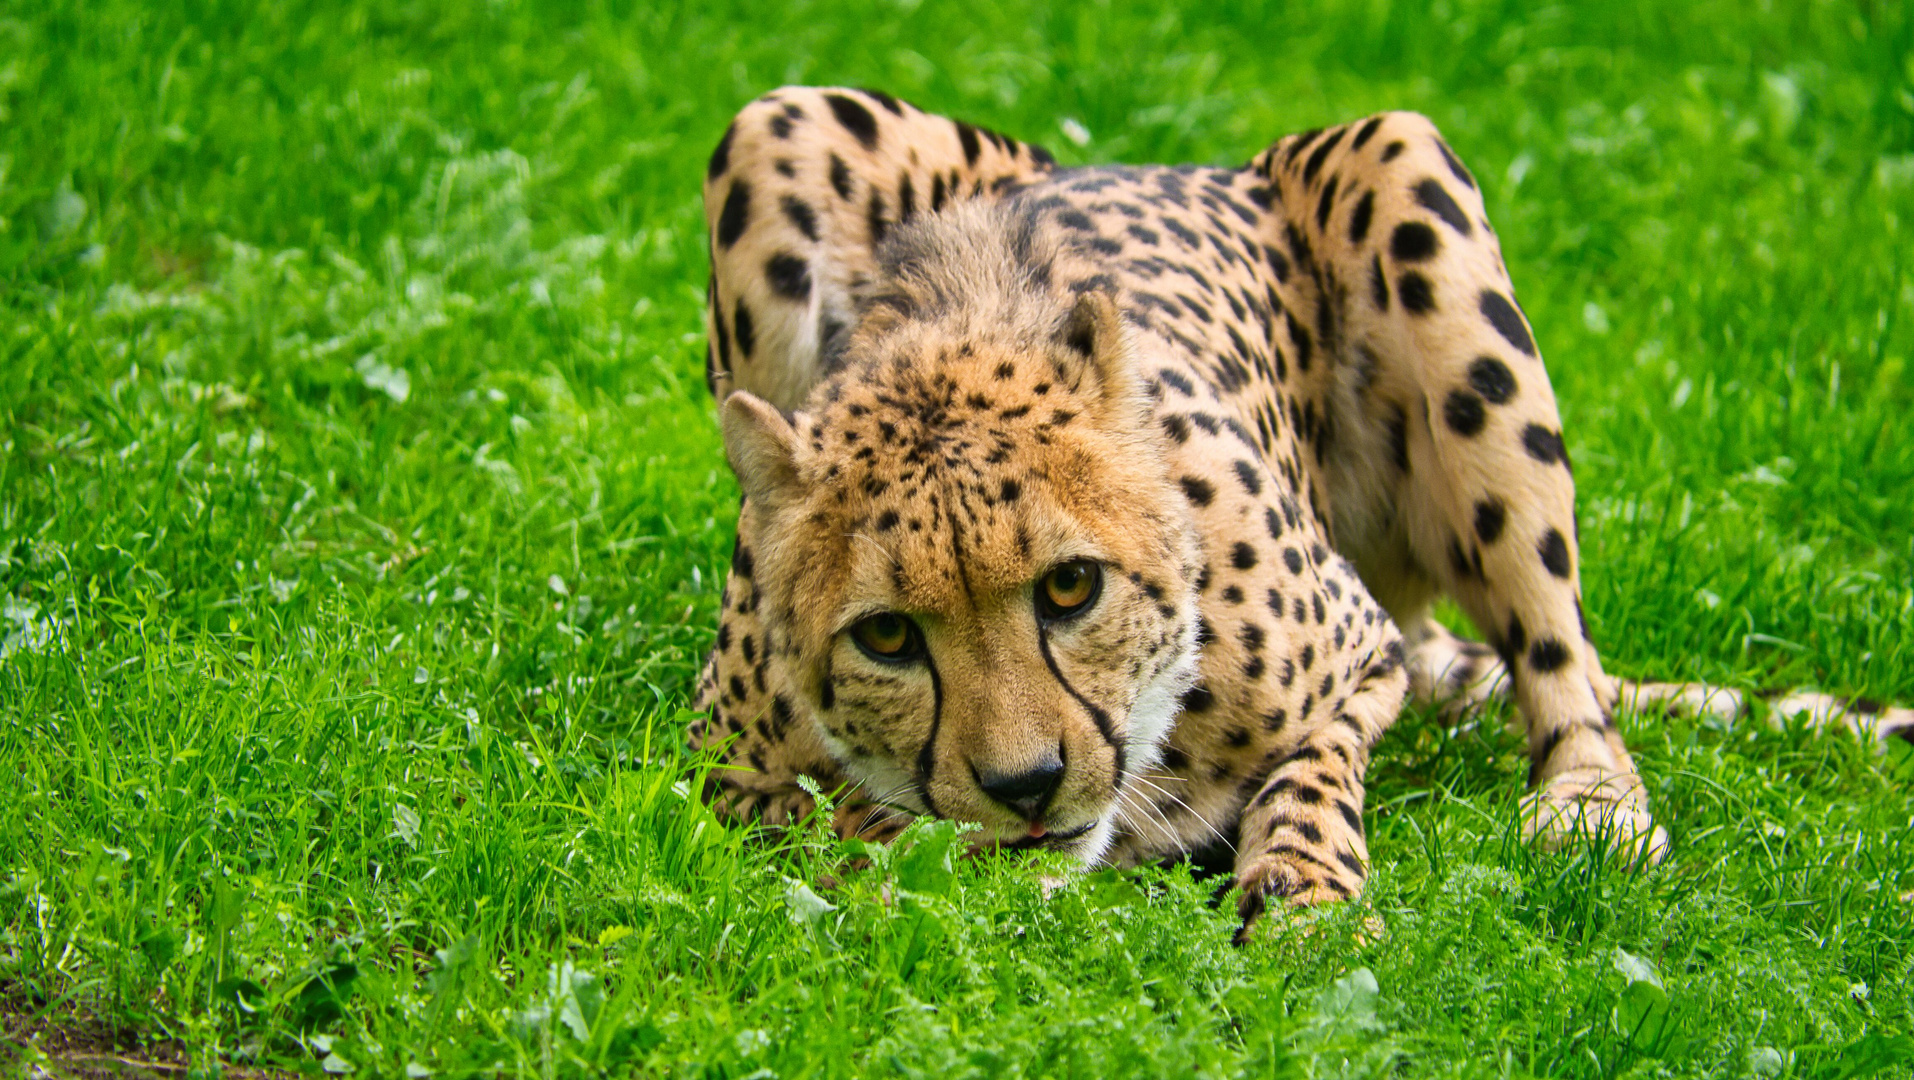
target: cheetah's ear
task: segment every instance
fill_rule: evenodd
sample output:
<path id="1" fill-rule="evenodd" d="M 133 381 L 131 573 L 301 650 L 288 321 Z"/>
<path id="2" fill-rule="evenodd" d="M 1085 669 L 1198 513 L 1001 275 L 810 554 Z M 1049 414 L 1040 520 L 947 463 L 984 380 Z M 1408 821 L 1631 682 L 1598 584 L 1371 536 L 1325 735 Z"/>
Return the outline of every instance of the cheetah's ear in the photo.
<path id="1" fill-rule="evenodd" d="M 791 423 L 773 406 L 751 393 L 741 390 L 732 392 L 721 407 L 720 418 L 727 459 L 746 497 L 757 506 L 770 510 L 794 500 L 801 489 L 795 460 L 799 449 L 798 436 Z"/>
<path id="2" fill-rule="evenodd" d="M 1112 297 L 1099 289 L 1082 293 L 1064 324 L 1063 342 L 1088 358 L 1097 380 L 1098 416 L 1106 425 L 1127 428 L 1148 423 L 1149 404 L 1142 385 L 1137 375 L 1130 345 L 1124 331 L 1122 317 Z"/>

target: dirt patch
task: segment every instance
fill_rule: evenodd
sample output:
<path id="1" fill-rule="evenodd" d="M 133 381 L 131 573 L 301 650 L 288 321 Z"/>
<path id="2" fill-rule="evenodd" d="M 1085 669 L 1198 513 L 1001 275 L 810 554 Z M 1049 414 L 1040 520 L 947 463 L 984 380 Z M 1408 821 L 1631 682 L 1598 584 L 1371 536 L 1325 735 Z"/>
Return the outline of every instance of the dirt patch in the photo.
<path id="1" fill-rule="evenodd" d="M 191 1070 L 191 1059 L 184 1044 L 168 1039 L 157 1039 L 132 1027 L 106 1020 L 82 1009 L 51 1016 L 28 999 L 0 989 L 0 1071 L 31 1078 L 57 1078 L 61 1080 L 129 1080 L 136 1077 L 185 1077 Z M 222 1062 L 219 1071 L 225 1077 L 240 1080 L 292 1077 L 293 1072 L 237 1066 Z"/>

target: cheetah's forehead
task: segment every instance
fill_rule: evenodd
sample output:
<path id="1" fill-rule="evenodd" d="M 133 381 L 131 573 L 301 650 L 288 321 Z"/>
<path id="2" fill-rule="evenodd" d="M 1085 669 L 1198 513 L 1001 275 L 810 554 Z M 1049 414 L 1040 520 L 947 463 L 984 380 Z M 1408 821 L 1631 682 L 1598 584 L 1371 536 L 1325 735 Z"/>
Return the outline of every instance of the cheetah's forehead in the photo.
<path id="1" fill-rule="evenodd" d="M 1092 403 L 1076 391 L 1068 361 L 1041 351 L 955 341 L 941 344 L 936 364 L 887 366 L 813 398 L 814 414 L 800 417 L 799 430 L 808 451 L 802 473 L 812 489 L 809 522 L 842 539 L 846 579 L 838 621 L 852 621 L 867 611 L 893 608 L 954 615 L 977 612 L 1006 595 L 1020 593 L 1052 565 L 1074 558 L 1090 558 L 1132 566 L 1151 566 L 1172 556 L 1170 538 L 1181 525 L 1159 469 L 1123 450 L 1133 433 L 1102 430 Z"/>

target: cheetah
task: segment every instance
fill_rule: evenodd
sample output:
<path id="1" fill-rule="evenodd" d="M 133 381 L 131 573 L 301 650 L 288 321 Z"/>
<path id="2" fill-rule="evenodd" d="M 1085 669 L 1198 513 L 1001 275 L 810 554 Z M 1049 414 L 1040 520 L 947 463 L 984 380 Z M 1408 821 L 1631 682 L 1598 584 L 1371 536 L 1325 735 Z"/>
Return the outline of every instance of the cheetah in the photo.
<path id="1" fill-rule="evenodd" d="M 699 685 L 691 745 L 723 754 L 707 794 L 729 813 L 778 826 L 814 809 L 798 777 L 847 788 L 833 811 L 840 833 L 885 838 L 924 813 L 978 824 L 976 844 L 1063 851 L 1092 866 L 1190 857 L 1231 871 L 1245 934 L 1272 900 L 1303 906 L 1354 897 L 1365 883 L 1364 774 L 1372 748 L 1410 697 L 1451 710 L 1507 695 L 1525 725 L 1530 759 L 1522 827 L 1542 843 L 1590 833 L 1644 863 L 1668 845 L 1613 718 L 1619 708 L 1744 713 L 1750 703 L 1727 689 L 1618 680 L 1605 675 L 1582 612 L 1572 470 L 1546 368 L 1514 293 L 1475 178 L 1426 117 L 1398 111 L 1281 139 L 1240 168 L 1109 166 L 1063 169 L 1040 147 L 866 90 L 789 87 L 749 103 L 719 140 L 703 182 L 711 256 L 707 375 L 743 500 L 715 645 Z M 1883 737 L 1914 737 L 1914 711 L 1803 693 L 1773 707 Z M 1438 596 L 1453 597 L 1489 642 L 1462 641 L 1430 616 Z"/>

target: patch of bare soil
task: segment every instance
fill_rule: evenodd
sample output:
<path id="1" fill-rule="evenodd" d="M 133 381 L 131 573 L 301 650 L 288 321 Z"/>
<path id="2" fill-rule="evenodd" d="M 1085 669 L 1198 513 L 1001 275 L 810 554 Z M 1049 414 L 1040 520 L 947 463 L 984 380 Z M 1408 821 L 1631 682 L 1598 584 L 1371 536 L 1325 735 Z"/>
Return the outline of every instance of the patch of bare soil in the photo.
<path id="1" fill-rule="evenodd" d="M 174 1040 L 155 1038 L 132 1027 L 110 1021 L 83 1009 L 50 1010 L 37 1006 L 33 1001 L 0 985 L 0 1073 L 40 1080 L 119 1080 L 186 1077 L 193 1069 L 185 1046 Z M 291 1073 L 276 1070 L 240 1067 L 222 1063 L 218 1072 L 224 1077 L 240 1080 L 290 1077 Z"/>

